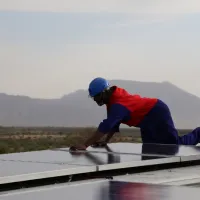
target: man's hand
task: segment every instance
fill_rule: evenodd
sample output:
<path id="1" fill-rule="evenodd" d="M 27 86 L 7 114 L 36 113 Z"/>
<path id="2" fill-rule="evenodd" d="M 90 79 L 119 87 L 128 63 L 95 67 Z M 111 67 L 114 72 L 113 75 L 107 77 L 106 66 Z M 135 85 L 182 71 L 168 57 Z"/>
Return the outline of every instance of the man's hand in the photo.
<path id="1" fill-rule="evenodd" d="M 74 145 L 76 146 L 72 146 L 68 149 L 71 151 L 84 150 L 86 150 L 88 148 L 84 145 Z"/>
<path id="2" fill-rule="evenodd" d="M 107 143 L 104 141 L 100 141 L 102 142 L 95 142 L 95 143 L 90 146 L 92 147 L 103 147 L 107 146 Z"/>
<path id="3" fill-rule="evenodd" d="M 107 137 L 106 141 L 104 142 L 98 142 L 96 141 L 100 140 L 104 135 L 105 134 L 98 131 L 97 131 L 95 132 L 94 132 L 92 136 L 89 138 L 88 138 L 84 144 L 85 145 L 78 145 L 70 147 L 69 151 L 70 150 L 71 151 L 82 150 L 86 150 L 88 146 L 99 147 L 106 146 L 108 141 L 109 141 L 110 137 L 112 137 L 113 133 Z"/>
<path id="4" fill-rule="evenodd" d="M 107 144 L 113 136 L 115 132 L 111 132 L 107 134 L 105 141 L 100 141 L 94 142 L 92 145 L 91 143 L 91 147 L 106 147 L 107 145 Z"/>

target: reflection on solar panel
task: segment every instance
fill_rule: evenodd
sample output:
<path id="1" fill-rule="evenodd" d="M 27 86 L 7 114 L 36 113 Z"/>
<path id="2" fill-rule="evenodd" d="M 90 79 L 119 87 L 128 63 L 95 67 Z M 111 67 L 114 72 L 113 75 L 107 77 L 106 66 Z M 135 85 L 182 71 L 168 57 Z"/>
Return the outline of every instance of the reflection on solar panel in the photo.
<path id="1" fill-rule="evenodd" d="M 137 168 L 143 166 L 152 166 L 170 163 L 173 164 L 178 163 L 180 164 L 189 161 L 200 160 L 200 147 L 196 146 L 159 145 L 153 144 L 144 144 L 122 143 L 114 143 L 108 145 L 108 147 L 95 148 L 89 147 L 86 152 L 70 153 L 68 148 L 54 149 L 50 150 L 30 152 L 7 154 L 0 155 L 0 166 L 1 170 L 0 177 L 0 183 L 3 187 L 3 184 L 32 180 L 40 180 L 46 178 L 89 173 L 94 173 L 108 171 L 107 175 L 113 170 L 119 170 L 129 168 Z M 15 199 L 21 199 L 25 198 L 30 199 L 40 199 L 40 196 L 30 196 L 34 193 L 30 190 L 27 194 L 23 192 L 17 195 Z M 78 191 L 83 190 L 84 193 L 90 190 L 96 191 L 95 186 L 88 184 L 83 186 L 79 185 Z M 58 191 L 51 192 L 55 189 L 48 189 L 48 193 L 37 193 L 37 195 L 44 195 L 48 200 L 55 199 L 55 196 L 50 194 Z M 74 192 L 70 192 L 70 197 L 68 192 L 65 197 L 67 197 L 78 199 L 77 194 L 80 199 L 80 193 Z M 115 184 L 114 188 L 121 187 L 121 185 L 126 185 L 129 183 L 115 183 L 106 181 L 105 184 L 111 185 Z M 111 198 L 112 194 L 109 198 L 106 197 L 98 196 L 95 191 L 94 199 L 115 199 L 114 196 Z M 149 186 L 139 184 L 137 188 L 142 187 L 141 192 L 145 188 L 150 188 L 150 190 L 155 189 Z M 0 196 L 4 199 L 13 199 L 12 192 L 11 195 L 3 196 L 2 192 Z M 59 195 L 62 196 L 68 189 L 67 187 L 63 191 L 61 186 Z M 134 186 L 130 185 L 126 188 L 128 190 Z M 163 189 L 159 188 L 158 192 L 160 189 L 163 196 Z M 84 199 L 89 198 L 87 193 Z M 124 193 L 125 189 L 122 189 L 122 194 Z M 109 185 L 103 189 L 108 189 Z M 100 188 L 99 184 L 96 188 Z M 123 196 L 118 199 L 123 199 Z M 133 200 L 132 196 L 129 197 Z M 158 189 L 158 186 L 154 187 Z M 183 199 L 185 197 L 179 197 Z M 136 189 L 137 185 L 135 185 Z"/>
<path id="2" fill-rule="evenodd" d="M 86 183 L 71 185 L 65 184 L 56 186 L 36 188 L 32 189 L 3 193 L 5 194 L 0 195 L 0 199 L 5 200 L 36 200 L 34 199 L 40 200 L 44 199 L 45 200 L 59 200 L 68 199 L 79 200 L 83 199 L 92 200 L 178 200 L 176 199 L 187 200 L 193 197 L 197 197 L 200 195 L 200 191 L 198 188 L 182 187 L 164 186 L 149 184 L 139 183 L 135 183 L 116 181 L 98 181 L 91 183 Z"/>

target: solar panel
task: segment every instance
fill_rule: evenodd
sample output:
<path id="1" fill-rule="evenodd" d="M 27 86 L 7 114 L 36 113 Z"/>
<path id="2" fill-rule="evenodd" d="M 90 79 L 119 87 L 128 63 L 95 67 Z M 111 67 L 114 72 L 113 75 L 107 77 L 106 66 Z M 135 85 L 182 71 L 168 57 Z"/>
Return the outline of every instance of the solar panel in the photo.
<path id="1" fill-rule="evenodd" d="M 67 175 L 79 173 L 91 172 L 115 169 L 125 168 L 166 163 L 171 163 L 180 162 L 180 157 L 173 157 L 173 156 L 169 158 L 164 156 L 162 157 L 148 156 L 146 157 L 139 154 L 133 155 L 119 154 L 121 153 L 112 154 L 112 150 L 108 147 L 108 148 L 94 149 L 100 152 L 98 153 L 89 152 L 80 154 L 74 153 L 69 153 L 68 148 L 66 149 L 47 150 L 41 151 L 19 153 L 5 154 L 0 155 L 0 165 L 3 170 L 1 171 L 0 176 L 0 183 L 20 181 L 34 179 L 51 177 L 55 177 L 59 175 Z M 126 149 L 126 144 L 124 144 L 122 149 Z M 103 149 L 110 153 L 101 152 Z M 90 151 L 91 147 L 87 150 Z"/>
<path id="2" fill-rule="evenodd" d="M 105 170 L 133 167 L 148 165 L 153 165 L 163 163 L 163 162 L 168 163 L 179 162 L 179 158 L 167 158 L 151 159 L 143 161 L 141 160 L 141 156 L 122 156 L 112 157 L 105 154 L 96 154 L 98 155 L 90 154 L 85 154 L 72 159 L 71 163 L 57 164 L 46 163 L 41 161 L 39 162 L 35 161 L 31 161 L 31 157 L 29 160 L 23 161 L 23 157 L 20 160 L 0 161 L 1 172 L 0 175 L 0 184 L 13 182 L 30 180 L 61 176 L 74 174 L 81 173 L 94 172 L 98 170 L 100 171 Z M 65 155 L 68 156 L 69 152 Z"/>
<path id="3" fill-rule="evenodd" d="M 82 173 L 95 172 L 96 170 L 96 166 L 86 166 L 82 165 L 82 166 L 78 165 L 66 164 L 62 165 L 56 164 L 49 164 L 29 162 L 16 161 L 12 160 L 14 161 L 0 161 L 0 184 L 10 183 L 22 181 L 32 180 L 45 178 L 56 177 L 65 175 L 69 175 Z"/>
<path id="4" fill-rule="evenodd" d="M 120 156 L 129 155 L 141 155 L 143 160 L 149 159 L 153 159 L 153 155 L 155 158 L 162 157 L 160 158 L 167 157 L 179 157 L 181 162 L 189 161 L 200 160 L 200 146 L 194 146 L 174 145 L 154 144 L 146 144 L 136 143 L 138 144 L 132 143 L 113 143 L 108 145 L 109 147 L 109 151 L 108 148 L 96 148 L 88 147 L 87 151 L 95 153 L 103 153 L 110 154 L 108 153 L 116 154 L 120 154 Z M 62 148 L 60 149 L 55 149 L 58 151 L 68 151 L 68 148 Z"/>
<path id="5" fill-rule="evenodd" d="M 132 200 L 134 199 L 153 200 L 157 199 L 162 200 L 178 200 L 176 199 L 186 200 L 190 199 L 192 196 L 197 198 L 200 194 L 200 190 L 198 188 L 184 187 L 179 187 L 159 185 L 148 184 L 140 183 L 133 183 L 122 181 L 98 181 L 90 183 L 72 184 L 73 185 L 65 184 L 60 184 L 56 186 L 46 187 L 42 187 L 31 189 L 22 190 L 16 191 L 11 191 L 4 193 L 0 193 L 0 200 L 33 200 L 37 199 L 52 200 L 59 200 L 68 199 L 79 200 L 83 199 L 92 200 Z"/>
<path id="6" fill-rule="evenodd" d="M 173 145 L 155 144 L 144 144 L 142 147 L 142 152 L 145 154 L 150 154 L 167 155 L 176 156 L 180 157 L 182 162 L 187 161 L 200 160 L 200 146 L 188 145 Z"/>
<path id="7" fill-rule="evenodd" d="M 50 164 L 59 164 L 70 163 L 72 157 L 70 154 L 63 151 L 55 151 L 47 150 L 43 150 L 41 151 L 23 152 L 17 153 L 5 154 L 1 154 L 0 157 L 0 161 L 6 160 L 9 161 L 23 161 L 39 163 Z"/>
<path id="8" fill-rule="evenodd" d="M 181 145 L 180 147 L 179 145 L 179 150 L 176 155 L 181 157 L 181 161 L 183 162 L 185 161 L 200 160 L 200 146 L 185 146 Z"/>
<path id="9" fill-rule="evenodd" d="M 91 172 L 125 168 L 159 164 L 168 163 L 176 163 L 182 161 L 200 159 L 200 147 L 190 146 L 165 145 L 147 144 L 120 143 L 108 144 L 108 147 L 96 148 L 89 147 L 85 153 L 69 153 L 69 148 L 65 148 L 49 150 L 29 152 L 8 154 L 0 154 L 0 161 L 1 170 L 0 177 L 0 183 L 27 180 L 40 178 L 55 177 L 59 175 L 67 175 L 79 173 Z"/>
<path id="10" fill-rule="evenodd" d="M 88 150 L 87 152 L 81 153 L 69 153 L 68 148 L 66 149 L 60 149 L 44 151 L 38 151 L 21 153 L 5 154 L 0 155 L 0 161 L 12 161 L 28 163 L 32 163 L 51 164 L 75 164 L 91 166 L 95 165 L 108 164 L 124 162 L 135 161 L 140 161 L 144 158 L 139 154 L 136 154 L 136 156 L 133 152 L 133 155 L 129 154 L 129 155 L 118 153 L 116 154 L 111 151 L 106 151 L 111 153 L 104 153 L 100 151 L 95 151 L 95 152 Z M 149 157 L 149 159 L 163 158 L 166 156 L 159 156 L 155 157 L 151 156 L 153 157 Z"/>
<path id="11" fill-rule="evenodd" d="M 113 143 L 108 145 L 111 152 L 113 152 L 123 154 L 135 154 L 152 155 L 164 157 L 169 157 L 174 156 L 181 157 L 181 161 L 185 161 L 200 160 L 200 146 L 185 145 L 176 145 L 158 144 L 154 144 L 128 143 Z M 88 151 L 92 151 L 107 152 L 108 150 L 104 148 L 94 148 L 90 147 L 89 146 Z"/>
<path id="12" fill-rule="evenodd" d="M 163 169 L 159 170 L 136 173 L 132 174 L 115 176 L 114 179 L 118 181 L 122 181 L 121 180 L 129 182 L 151 183 L 156 184 L 160 184 L 179 185 L 183 185 L 191 183 L 200 183 L 200 167 L 199 165 L 195 166 L 190 166 L 178 168 L 168 169 Z"/>
<path id="13" fill-rule="evenodd" d="M 76 156 L 76 154 L 74 155 L 77 159 L 73 159 L 72 164 L 92 164 L 92 163 L 98 166 L 98 170 L 101 171 L 106 170 L 117 169 L 133 167 L 149 165 L 153 165 L 157 164 L 166 163 L 180 162 L 180 158 L 178 157 L 161 157 L 149 156 L 147 157 L 139 155 L 132 155 L 120 154 L 115 154 L 107 153 L 109 154 L 103 153 L 97 153 L 89 152 L 81 155 Z"/>
<path id="14" fill-rule="evenodd" d="M 119 154 L 124 156 L 127 155 L 149 155 L 153 156 L 154 155 L 157 157 L 166 157 L 177 156 L 182 157 L 182 161 L 187 160 L 200 159 L 200 146 L 167 145 L 159 144 L 151 144 L 131 143 L 110 143 L 112 144 L 108 144 L 108 147 L 98 148 L 88 147 L 87 151 L 93 153 L 104 153 Z M 66 157 L 66 152 L 69 152 L 69 148 L 60 148 L 58 149 L 39 151 L 20 153 L 8 154 L 4 154 L 0 155 L 0 160 L 9 160 L 19 160 L 23 159 L 23 161 L 26 160 L 26 161 L 31 159 L 31 161 L 57 163 L 65 163 L 73 162 L 73 157 L 68 154 Z"/>

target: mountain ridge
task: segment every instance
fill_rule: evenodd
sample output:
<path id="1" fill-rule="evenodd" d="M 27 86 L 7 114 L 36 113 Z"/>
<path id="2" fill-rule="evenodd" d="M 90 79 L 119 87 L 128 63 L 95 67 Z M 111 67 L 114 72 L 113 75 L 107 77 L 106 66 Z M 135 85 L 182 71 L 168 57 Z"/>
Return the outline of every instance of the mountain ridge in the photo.
<path id="1" fill-rule="evenodd" d="M 80 89 L 68 94 L 65 94 L 59 98 L 50 99 L 38 98 L 34 98 L 23 95 L 12 95 L 4 93 L 0 93 L 0 125 L 5 126 L 61 126 L 70 127 L 97 126 L 103 120 L 106 115 L 106 111 L 105 107 L 98 107 L 93 100 L 89 98 L 87 90 Z M 115 79 L 110 81 L 111 85 L 116 85 L 124 88 L 130 93 L 136 93 L 144 97 L 155 97 L 160 99 L 167 103 L 170 109 L 177 128 L 193 128 L 197 126 L 200 120 L 200 99 L 199 97 L 188 92 L 167 81 L 159 82 L 147 82 Z"/>

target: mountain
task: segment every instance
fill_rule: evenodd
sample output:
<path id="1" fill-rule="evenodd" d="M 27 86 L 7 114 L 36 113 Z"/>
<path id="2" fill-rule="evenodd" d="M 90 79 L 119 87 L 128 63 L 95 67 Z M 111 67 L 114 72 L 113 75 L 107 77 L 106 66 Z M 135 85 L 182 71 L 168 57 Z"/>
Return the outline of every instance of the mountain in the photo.
<path id="1" fill-rule="evenodd" d="M 0 125 L 5 126 L 68 126 L 72 127 L 91 126 L 98 126 L 99 122 L 103 120 L 106 115 L 106 111 L 105 107 L 98 107 L 93 100 L 89 98 L 86 90 L 79 90 L 72 93 L 65 95 L 59 99 L 38 99 L 25 96 L 16 96 L 0 93 Z M 155 82 L 143 82 L 119 80 L 111 80 L 111 85 L 117 85 L 126 89 L 131 93 L 137 93 L 143 96 L 159 98 L 167 103 L 170 107 L 175 124 L 177 128 L 193 128 L 200 125 L 200 98 L 187 92 L 168 82 L 157 83 Z"/>

